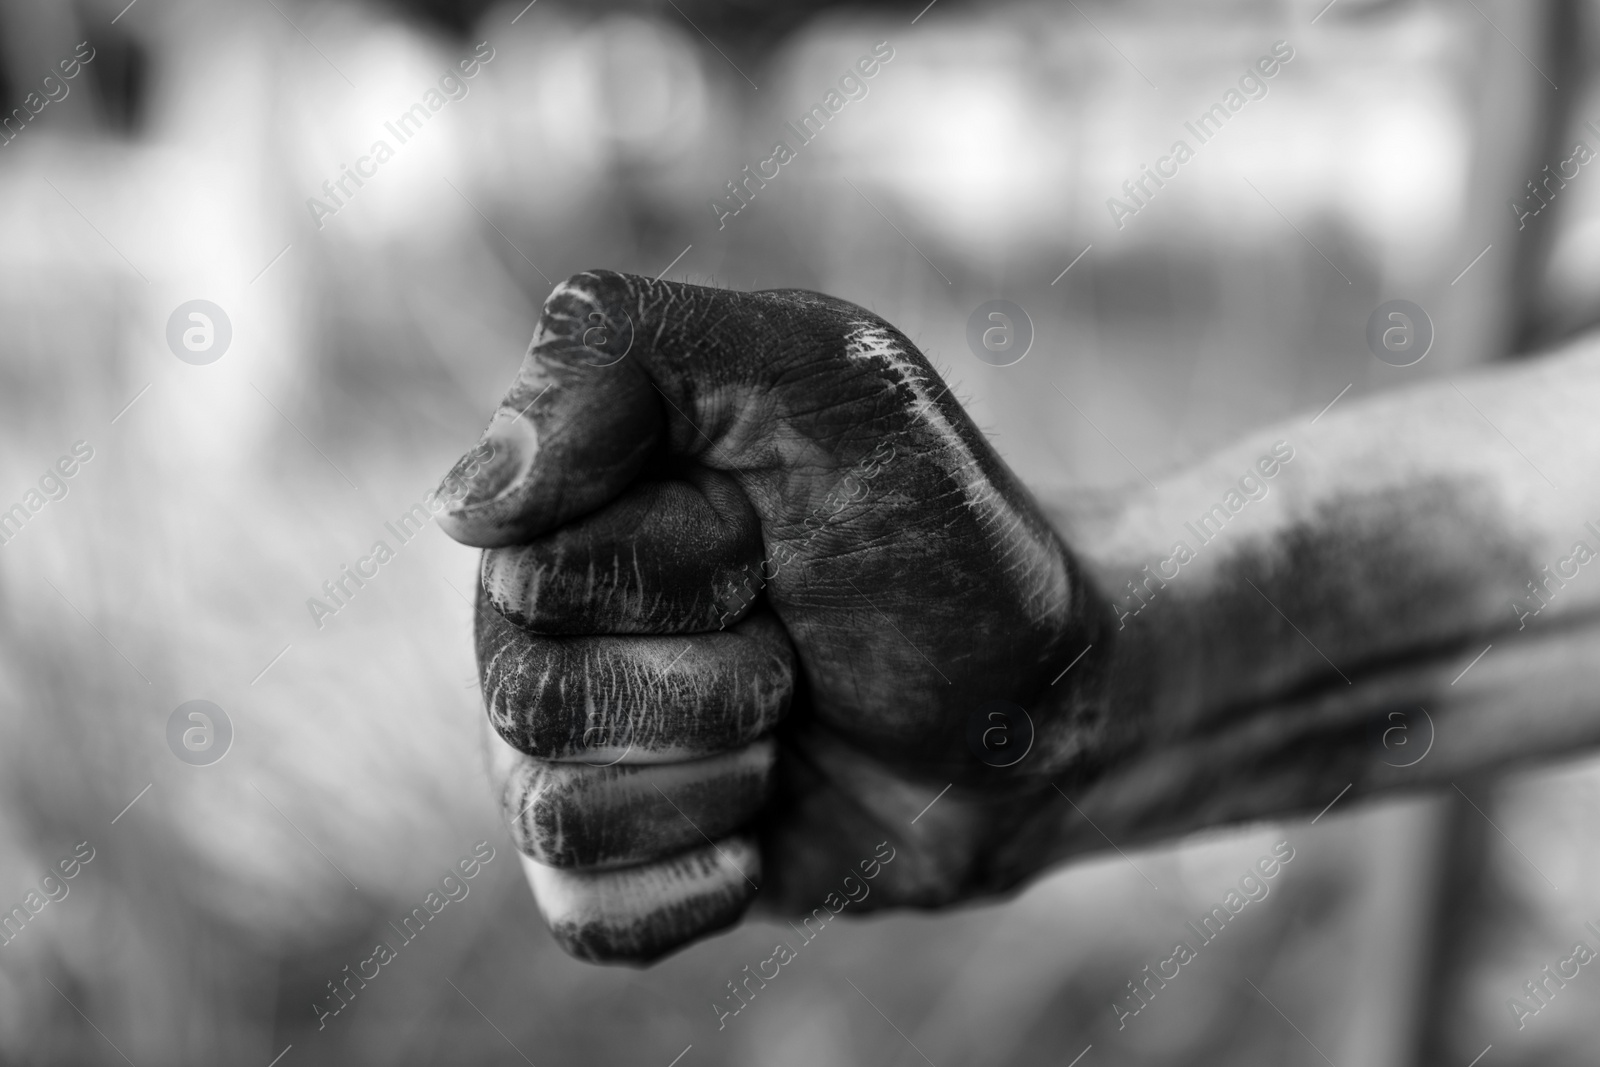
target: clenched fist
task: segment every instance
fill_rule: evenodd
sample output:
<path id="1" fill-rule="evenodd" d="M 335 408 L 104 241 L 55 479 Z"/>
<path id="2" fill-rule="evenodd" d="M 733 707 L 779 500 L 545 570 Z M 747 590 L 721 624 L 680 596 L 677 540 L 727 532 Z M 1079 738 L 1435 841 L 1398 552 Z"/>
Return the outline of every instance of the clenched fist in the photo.
<path id="1" fill-rule="evenodd" d="M 888 323 L 846 302 L 799 290 L 739 293 L 596 271 L 568 279 L 548 299 L 526 360 L 484 436 L 493 458 L 469 479 L 468 491 L 440 521 L 456 540 L 483 548 L 476 646 L 503 804 L 543 915 L 568 951 L 595 960 L 645 961 L 735 921 L 756 898 L 778 912 L 809 913 L 854 870 L 877 872 L 866 906 L 934 906 L 1010 888 L 1038 868 L 1017 830 L 1040 805 L 1061 805 L 1051 782 L 1101 749 L 1107 728 L 1088 663 L 1055 688 L 1051 683 L 1109 621 L 1058 537 L 919 352 Z M 1027 758 L 1003 768 L 979 755 L 1008 742 Z M 1029 725 L 997 700 L 1029 710 Z"/>
<path id="2" fill-rule="evenodd" d="M 1600 584 L 1573 575 L 1594 552 L 1600 461 L 1600 337 L 1527 366 L 1348 404 L 1308 423 L 1303 417 L 1095 506 L 1057 507 L 1070 553 L 919 354 L 895 329 L 857 306 L 803 291 L 736 293 L 597 272 L 574 277 L 551 294 L 527 359 L 480 446 L 453 470 L 445 529 L 484 552 L 476 642 L 501 795 L 541 910 L 566 948 L 589 959 L 645 961 L 736 920 L 753 900 L 788 916 L 851 907 L 936 906 L 1003 893 L 1063 858 L 1230 822 L 1315 811 L 1383 790 L 1443 786 L 1487 769 L 1600 744 Z M 1425 755 L 1389 751 L 1397 720 Z M 1510 450 L 1485 422 L 1522 442 Z"/>

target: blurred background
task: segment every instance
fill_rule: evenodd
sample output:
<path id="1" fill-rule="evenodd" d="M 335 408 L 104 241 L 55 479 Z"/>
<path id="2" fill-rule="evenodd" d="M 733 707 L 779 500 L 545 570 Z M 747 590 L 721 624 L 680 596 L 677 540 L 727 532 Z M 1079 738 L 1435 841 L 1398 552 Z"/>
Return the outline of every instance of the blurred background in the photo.
<path id="1" fill-rule="evenodd" d="M 1155 477 L 1255 426 L 1490 361 L 1523 358 L 1600 320 L 1600 180 L 1582 166 L 1534 217 L 1529 182 L 1600 142 L 1600 10 L 1583 0 L 1183 0 L 863 3 L 737 0 L 337 3 L 286 0 L 0 0 L 0 510 L 22 501 L 32 516 L 0 548 L 0 909 L 27 908 L 0 946 L 0 1061 L 10 1064 L 563 1064 L 1312 1065 L 1593 1063 L 1600 989 L 1586 970 L 1520 1028 L 1506 1002 L 1600 923 L 1600 767 L 1580 761 L 1366 806 L 1339 804 L 1314 822 L 1242 828 L 1067 867 L 1005 904 L 836 925 L 721 1032 L 712 1005 L 781 929 L 755 922 L 638 972 L 568 960 L 540 923 L 485 784 L 469 630 L 476 557 L 429 526 L 319 626 L 305 606 L 411 508 L 477 436 L 517 366 L 545 292 L 565 275 L 595 266 L 739 288 L 806 286 L 859 302 L 899 325 L 946 373 L 1001 452 L 1046 500 Z M 1297 850 L 1272 891 L 1120 1031 L 1114 1001 L 1277 840 Z M 312 1005 L 482 840 L 496 857 L 340 1014 L 321 1021 Z M 893 58 L 737 215 L 720 218 L 712 203 L 881 41 Z M 1379 363 L 1364 344 L 1368 315 L 1395 297 L 1423 306 L 1438 334 L 1428 358 L 1406 369 Z M 1021 363 L 991 367 L 966 347 L 967 318 L 994 298 L 1024 307 L 1036 339 Z M 187 700 L 213 701 L 233 731 L 224 758 L 199 766 L 176 757 L 168 719 Z M 1282 40 L 1293 58 L 1203 146 L 1184 130 Z M 210 363 L 177 359 L 168 320 L 193 299 L 220 308 L 232 336 Z M 1120 228 L 1105 203 L 1182 137 L 1198 151 Z M 57 498 L 35 509 L 27 494 L 77 441 L 93 449 Z M 40 881 L 83 841 L 95 850 L 58 899 L 38 906 Z M 428 104 L 446 71 L 476 57 L 476 72 Z M 421 101 L 428 113 L 402 140 L 387 128 Z"/>

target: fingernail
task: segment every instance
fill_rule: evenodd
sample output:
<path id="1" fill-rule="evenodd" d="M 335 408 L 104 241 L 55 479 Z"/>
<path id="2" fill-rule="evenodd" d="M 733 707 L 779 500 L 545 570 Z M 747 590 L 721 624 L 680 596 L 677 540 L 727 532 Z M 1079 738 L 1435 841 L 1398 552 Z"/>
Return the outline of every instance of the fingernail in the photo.
<path id="1" fill-rule="evenodd" d="M 537 436 L 531 424 L 515 412 L 503 410 L 496 414 L 478 447 L 462 457 L 441 484 L 440 491 L 452 511 L 465 509 L 498 498 L 527 476 L 537 453 Z"/>

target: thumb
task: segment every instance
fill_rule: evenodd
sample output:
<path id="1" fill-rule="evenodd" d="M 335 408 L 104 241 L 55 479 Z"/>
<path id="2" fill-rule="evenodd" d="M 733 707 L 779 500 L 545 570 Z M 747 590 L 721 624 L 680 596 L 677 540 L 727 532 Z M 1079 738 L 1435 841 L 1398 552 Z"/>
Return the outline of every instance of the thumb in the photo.
<path id="1" fill-rule="evenodd" d="M 454 465 L 439 487 L 447 506 L 438 521 L 447 534 L 465 544 L 487 548 L 522 543 L 599 507 L 618 494 L 642 468 L 662 436 L 662 407 L 652 383 L 631 351 L 637 339 L 641 304 L 632 278 L 608 271 L 576 275 L 556 288 L 545 303 L 536 332 L 516 378 L 492 418 L 480 444 Z"/>
<path id="2" fill-rule="evenodd" d="M 599 271 L 572 276 L 547 298 L 529 353 L 477 449 L 457 464 L 442 486 L 448 509 L 439 518 L 447 534 L 480 548 L 522 544 L 601 507 L 620 494 L 656 454 L 689 458 L 737 477 L 787 468 L 834 466 L 840 448 L 857 447 L 865 425 L 885 432 L 895 420 L 907 423 L 925 365 L 920 356 L 874 361 L 861 336 L 902 338 L 871 313 L 842 301 L 797 290 L 738 292 Z"/>

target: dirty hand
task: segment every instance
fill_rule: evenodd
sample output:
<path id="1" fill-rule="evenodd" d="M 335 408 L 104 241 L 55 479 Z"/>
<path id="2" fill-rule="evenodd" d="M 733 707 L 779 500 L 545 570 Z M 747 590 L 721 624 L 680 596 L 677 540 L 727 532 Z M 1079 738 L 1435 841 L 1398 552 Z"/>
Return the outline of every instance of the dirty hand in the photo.
<path id="1" fill-rule="evenodd" d="M 1056 534 L 923 357 L 895 328 L 850 303 L 799 290 L 739 293 L 597 271 L 571 277 L 549 296 L 530 350 L 479 447 L 451 476 L 469 484 L 440 522 L 457 541 L 484 548 L 476 643 L 502 801 L 542 913 L 568 951 L 591 960 L 646 961 L 737 920 L 752 901 L 789 915 L 842 904 L 936 906 L 1009 888 L 1037 869 L 1011 832 L 1065 771 L 1090 758 L 1105 727 L 1089 669 L 1050 686 L 1106 619 Z"/>

